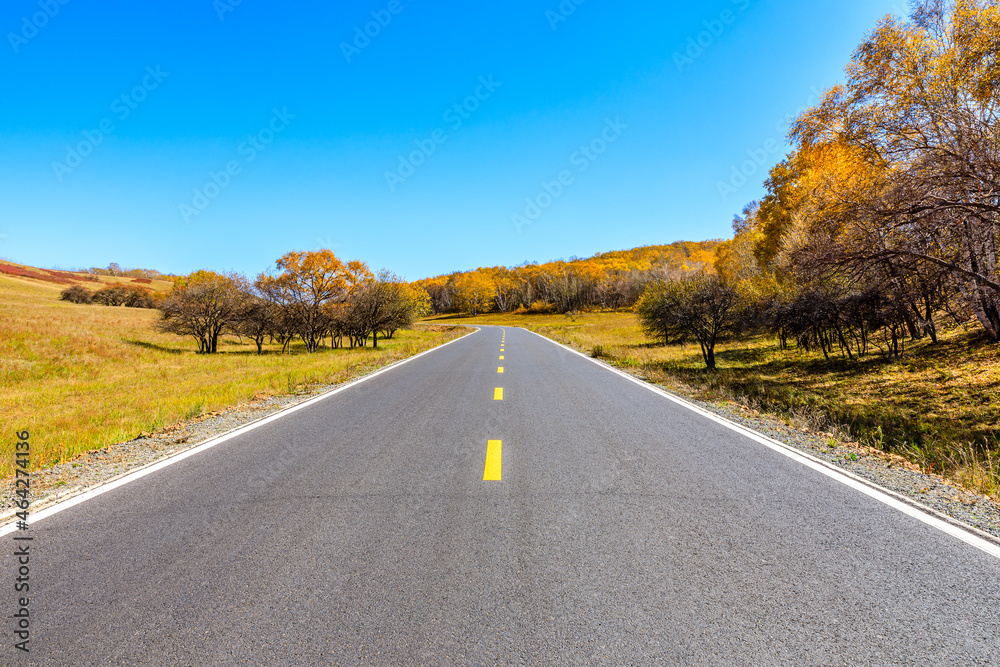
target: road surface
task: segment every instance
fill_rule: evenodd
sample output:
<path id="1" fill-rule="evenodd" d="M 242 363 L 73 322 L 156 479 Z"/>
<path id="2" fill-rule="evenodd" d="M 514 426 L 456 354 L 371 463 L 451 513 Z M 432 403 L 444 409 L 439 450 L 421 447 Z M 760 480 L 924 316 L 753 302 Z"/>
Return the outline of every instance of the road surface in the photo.
<path id="1" fill-rule="evenodd" d="M 435 664 L 623 665 L 1000 664 L 1000 559 L 920 521 L 525 330 L 487 328 L 32 525 L 30 656 L 13 649 L 13 535 L 5 535 L 0 575 L 10 580 L 0 601 L 7 618 L 0 664 L 106 665 Z"/>

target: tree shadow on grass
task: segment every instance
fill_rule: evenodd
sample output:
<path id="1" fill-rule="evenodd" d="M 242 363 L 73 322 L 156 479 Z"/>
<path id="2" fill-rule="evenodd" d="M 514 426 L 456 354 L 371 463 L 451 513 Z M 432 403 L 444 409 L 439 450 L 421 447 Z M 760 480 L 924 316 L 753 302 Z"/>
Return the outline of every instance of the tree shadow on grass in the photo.
<path id="1" fill-rule="evenodd" d="M 649 342 L 643 342 L 637 343 L 620 345 L 622 347 L 636 349 L 648 349 L 665 348 L 668 346 L 662 342 L 664 341 L 653 341 Z"/>
<path id="2" fill-rule="evenodd" d="M 241 356 L 254 357 L 261 356 L 265 357 L 272 356 L 298 356 L 310 354 L 302 345 L 291 346 L 284 354 L 280 349 L 265 349 L 262 354 L 258 354 L 255 346 L 244 346 L 245 349 L 219 349 L 214 356 Z M 198 355 L 197 350 L 192 349 L 186 350 L 171 348 L 140 340 L 122 339 L 127 344 L 142 348 L 174 355 L 193 354 Z M 352 348 L 338 348 L 320 347 L 314 354 L 337 352 L 341 352 Z M 372 349 L 359 347 L 353 349 Z"/>
<path id="3" fill-rule="evenodd" d="M 443 314 L 426 318 L 416 323 L 429 324 L 435 324 L 441 322 L 445 322 L 468 319 L 473 319 L 482 315 L 482 314 L 473 315 L 466 313 L 456 313 L 452 314 Z"/>
<path id="4" fill-rule="evenodd" d="M 258 353 L 255 347 L 251 349 L 235 350 L 220 350 L 216 355 L 231 356 L 258 357 L 297 357 L 311 354 L 315 355 L 338 350 L 332 350 L 329 348 L 319 348 L 315 352 L 310 353 L 302 347 L 292 348 L 284 352 L 279 349 L 264 349 L 262 353 Z"/>
<path id="5" fill-rule="evenodd" d="M 121 339 L 126 343 L 138 347 L 175 355 L 181 355 L 191 351 L 181 350 L 162 346 L 144 341 L 127 339 Z"/>

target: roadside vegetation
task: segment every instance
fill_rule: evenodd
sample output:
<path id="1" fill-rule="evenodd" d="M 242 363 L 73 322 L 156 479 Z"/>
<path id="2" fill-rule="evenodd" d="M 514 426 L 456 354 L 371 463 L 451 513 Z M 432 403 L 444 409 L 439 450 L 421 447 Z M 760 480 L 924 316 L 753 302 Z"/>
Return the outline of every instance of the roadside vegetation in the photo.
<path id="1" fill-rule="evenodd" d="M 79 274 L 67 274 L 55 282 L 45 270 L 31 269 L 35 276 L 0 274 L 0 428 L 7 434 L 28 428 L 32 433 L 34 466 L 43 466 L 70 459 L 76 454 L 133 438 L 171 425 L 256 399 L 305 391 L 309 386 L 341 382 L 430 348 L 462 334 L 452 326 L 400 328 L 378 341 L 377 348 L 357 340 L 354 348 L 333 349 L 329 329 L 311 345 L 298 328 L 286 339 L 265 337 L 258 343 L 228 325 L 219 331 L 214 354 L 201 354 L 195 336 L 166 332 L 162 310 L 73 303 L 60 298 L 69 281 L 92 285 Z M 13 438 L 0 439 L 0 478 L 12 474 Z M 190 286 L 193 281 L 175 280 L 158 286 L 160 306 L 180 284 Z M 394 284 L 385 273 L 370 278 L 376 292 Z M 380 312 L 370 302 L 377 299 L 367 294 L 367 312 Z"/>

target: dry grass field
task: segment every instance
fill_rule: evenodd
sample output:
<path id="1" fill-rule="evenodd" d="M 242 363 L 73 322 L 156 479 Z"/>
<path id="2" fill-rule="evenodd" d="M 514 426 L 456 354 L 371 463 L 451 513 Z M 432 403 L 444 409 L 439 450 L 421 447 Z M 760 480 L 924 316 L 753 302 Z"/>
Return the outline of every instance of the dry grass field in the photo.
<path id="1" fill-rule="evenodd" d="M 667 347 L 649 342 L 633 313 L 585 313 L 571 317 L 564 315 L 492 315 L 473 318 L 438 317 L 427 321 L 515 326 L 531 329 L 689 396 L 708 401 L 737 401 L 750 407 L 778 415 L 793 424 L 818 430 L 824 429 L 909 458 L 925 470 L 946 476 L 960 484 L 1000 499 L 1000 346 L 985 343 L 974 326 L 947 329 L 936 346 L 924 341 L 910 345 L 902 359 L 890 362 L 873 355 L 860 362 L 825 360 L 821 352 L 782 351 L 773 336 L 723 343 L 717 348 L 718 372 L 706 372 L 697 344 Z"/>
<path id="2" fill-rule="evenodd" d="M 156 332 L 153 327 L 158 311 L 73 304 L 58 300 L 63 283 L 0 274 L 0 434 L 0 478 L 11 475 L 16 430 L 30 429 L 35 467 L 66 460 L 81 452 L 121 442 L 198 415 L 236 405 L 262 395 L 279 395 L 301 390 L 308 385 L 339 382 L 437 345 L 462 334 L 451 327 L 399 331 L 392 340 L 380 341 L 378 349 L 328 350 L 309 355 L 296 345 L 288 355 L 280 355 L 280 346 L 271 346 L 259 357 L 252 342 L 226 338 L 217 355 L 197 355 L 194 340 Z"/>

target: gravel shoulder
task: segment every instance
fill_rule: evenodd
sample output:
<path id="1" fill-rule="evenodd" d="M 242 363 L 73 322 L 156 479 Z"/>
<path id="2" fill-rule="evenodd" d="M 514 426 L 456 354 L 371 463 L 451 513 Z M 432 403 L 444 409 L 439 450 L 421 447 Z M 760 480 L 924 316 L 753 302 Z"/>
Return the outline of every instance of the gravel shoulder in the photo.
<path id="1" fill-rule="evenodd" d="M 709 402 L 698 399 L 680 387 L 650 383 L 664 391 L 680 397 L 702 409 L 753 430 L 790 447 L 828 463 L 994 537 L 1000 540 L 1000 504 L 987 496 L 962 488 L 942 477 L 922 472 L 917 465 L 898 455 L 889 453 L 846 439 L 834 430 L 818 430 L 792 425 L 775 415 L 766 414 L 734 402 Z M 650 382 L 639 374 L 628 373 L 641 380 Z"/>

